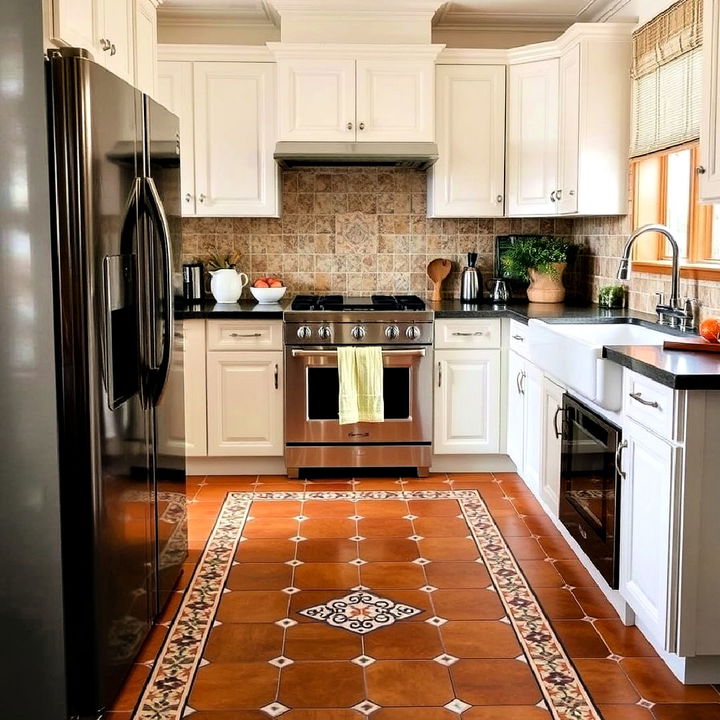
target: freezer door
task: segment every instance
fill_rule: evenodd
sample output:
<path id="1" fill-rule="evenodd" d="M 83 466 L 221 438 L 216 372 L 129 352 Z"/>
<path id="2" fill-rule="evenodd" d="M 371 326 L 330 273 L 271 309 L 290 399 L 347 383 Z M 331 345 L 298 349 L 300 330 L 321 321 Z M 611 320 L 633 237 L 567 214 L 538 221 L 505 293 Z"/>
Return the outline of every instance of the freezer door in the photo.
<path id="1" fill-rule="evenodd" d="M 154 335 L 151 339 L 152 352 L 156 360 L 152 386 L 154 430 L 154 474 L 157 491 L 157 527 L 158 609 L 165 605 L 178 579 L 187 555 L 187 539 L 184 400 L 184 348 L 183 323 L 174 316 L 174 297 L 182 294 L 181 221 L 179 123 L 177 117 L 149 98 L 145 97 L 146 196 L 149 220 L 147 226 L 152 270 Z"/>
<path id="2" fill-rule="evenodd" d="M 63 553 L 70 699 L 71 711 L 82 717 L 97 717 L 98 711 L 111 704 L 149 630 L 154 612 L 156 514 L 151 471 L 151 416 L 143 389 L 141 338 L 141 270 L 147 262 L 138 231 L 142 200 L 142 96 L 136 90 L 90 60 L 84 51 L 65 49 L 50 54 L 49 78 L 52 167 L 54 178 L 54 239 L 56 258 L 56 301 L 60 362 L 61 493 L 63 520 Z"/>

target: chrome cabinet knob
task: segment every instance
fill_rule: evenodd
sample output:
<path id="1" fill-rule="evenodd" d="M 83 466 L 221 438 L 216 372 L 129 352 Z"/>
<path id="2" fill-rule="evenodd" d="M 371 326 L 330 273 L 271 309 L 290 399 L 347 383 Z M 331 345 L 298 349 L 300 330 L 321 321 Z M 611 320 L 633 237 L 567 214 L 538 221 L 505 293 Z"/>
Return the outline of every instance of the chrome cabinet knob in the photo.
<path id="1" fill-rule="evenodd" d="M 499 194 L 498 194 L 496 198 L 496 202 L 500 205 L 503 201 L 503 195 Z"/>
<path id="2" fill-rule="evenodd" d="M 198 197 L 199 201 L 199 202 L 204 203 L 206 199 L 206 195 L 201 193 Z"/>
<path id="3" fill-rule="evenodd" d="M 300 339 L 306 339 L 310 337 L 312 333 L 311 327 L 306 326 L 300 326 L 297 331 L 297 337 Z"/>
<path id="4" fill-rule="evenodd" d="M 412 325 L 414 326 L 409 326 L 406 330 L 406 335 L 408 339 L 415 340 L 419 338 L 421 334 L 421 330 L 419 327 Z"/>
<path id="5" fill-rule="evenodd" d="M 348 122 L 346 126 L 347 130 L 352 130 L 353 128 L 353 124 L 352 122 Z"/>
<path id="6" fill-rule="evenodd" d="M 351 336 L 356 340 L 362 340 L 366 335 L 366 331 L 364 327 L 360 326 L 354 326 L 351 330 Z"/>
<path id="7" fill-rule="evenodd" d="M 557 201 L 561 201 L 562 197 L 562 189 L 558 189 L 556 192 L 556 197 Z"/>
<path id="8" fill-rule="evenodd" d="M 322 340 L 326 340 L 330 339 L 331 335 L 331 328 L 328 326 L 321 326 L 318 330 L 318 335 Z"/>
<path id="9" fill-rule="evenodd" d="M 184 197 L 185 201 L 185 202 L 189 203 L 192 199 L 192 195 L 190 193 L 186 193 Z"/>
<path id="10" fill-rule="evenodd" d="M 556 202 L 556 192 L 557 191 L 553 190 L 550 195 L 550 201 L 552 202 Z"/>
<path id="11" fill-rule="evenodd" d="M 398 326 L 392 325 L 385 328 L 385 334 L 387 338 L 392 340 L 397 338 L 400 333 Z"/>
<path id="12" fill-rule="evenodd" d="M 110 45 L 110 55 L 113 56 L 116 54 L 116 47 L 112 42 Z"/>
<path id="13" fill-rule="evenodd" d="M 706 173 L 706 168 L 703 166 L 698 166 L 696 169 L 696 171 L 698 175 L 702 175 Z"/>
<path id="14" fill-rule="evenodd" d="M 361 131 L 365 129 L 365 125 L 364 122 L 360 122 L 358 126 L 358 127 Z"/>
<path id="15" fill-rule="evenodd" d="M 110 41 L 105 38 L 100 38 L 99 41 L 100 46 L 103 51 L 106 51 L 110 50 L 111 45 Z"/>

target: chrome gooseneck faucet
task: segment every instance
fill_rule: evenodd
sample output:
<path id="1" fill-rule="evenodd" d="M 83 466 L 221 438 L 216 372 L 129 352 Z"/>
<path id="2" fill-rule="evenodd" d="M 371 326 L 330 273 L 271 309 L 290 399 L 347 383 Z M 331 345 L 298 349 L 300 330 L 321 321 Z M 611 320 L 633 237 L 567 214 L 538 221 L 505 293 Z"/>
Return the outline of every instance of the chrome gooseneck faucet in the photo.
<path id="1" fill-rule="evenodd" d="M 626 243 L 617 273 L 617 280 L 627 280 L 629 275 L 629 266 L 631 250 L 638 237 L 647 232 L 657 232 L 666 237 L 671 247 L 672 257 L 671 292 L 669 302 L 665 305 L 663 293 L 658 293 L 659 301 L 656 309 L 659 324 L 680 325 L 681 329 L 689 331 L 695 329 L 695 311 L 693 301 L 687 298 L 681 308 L 678 297 L 679 275 L 679 247 L 671 231 L 667 226 L 660 224 L 646 224 L 635 231 L 630 235 Z"/>

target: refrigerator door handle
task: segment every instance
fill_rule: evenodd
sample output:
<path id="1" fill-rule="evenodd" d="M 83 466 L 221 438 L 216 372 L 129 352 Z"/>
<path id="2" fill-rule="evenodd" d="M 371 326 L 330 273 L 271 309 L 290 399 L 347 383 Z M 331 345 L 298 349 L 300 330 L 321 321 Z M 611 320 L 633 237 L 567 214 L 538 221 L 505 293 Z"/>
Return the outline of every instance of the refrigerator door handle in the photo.
<path id="1" fill-rule="evenodd" d="M 168 221 L 154 180 L 150 177 L 144 177 L 149 202 L 148 207 L 153 226 L 160 236 L 162 271 L 164 283 L 163 304 L 163 337 L 161 357 L 157 363 L 152 369 L 155 373 L 155 380 L 151 389 L 153 404 L 157 405 L 161 398 L 167 379 L 172 359 L 173 335 L 173 315 L 172 256 L 171 238 Z"/>

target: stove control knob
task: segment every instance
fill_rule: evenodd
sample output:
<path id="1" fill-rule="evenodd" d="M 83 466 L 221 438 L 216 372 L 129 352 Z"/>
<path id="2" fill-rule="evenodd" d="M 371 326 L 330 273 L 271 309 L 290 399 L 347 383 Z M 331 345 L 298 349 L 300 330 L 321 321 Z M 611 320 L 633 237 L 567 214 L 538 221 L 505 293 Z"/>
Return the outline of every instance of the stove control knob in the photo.
<path id="1" fill-rule="evenodd" d="M 306 326 L 300 326 L 297 331 L 297 337 L 300 339 L 304 339 L 308 338 L 312 335 L 312 331 L 310 327 Z"/>
<path id="2" fill-rule="evenodd" d="M 366 329 L 362 326 L 354 326 L 351 330 L 351 336 L 356 340 L 362 340 L 366 335 Z"/>
<path id="3" fill-rule="evenodd" d="M 385 334 L 388 339 L 394 340 L 399 336 L 400 332 L 398 326 L 392 325 L 385 328 Z"/>
<path id="4" fill-rule="evenodd" d="M 417 340 L 421 335 L 421 330 L 419 327 L 412 325 L 414 326 L 409 326 L 406 330 L 406 335 L 408 339 L 413 340 Z"/>
<path id="5" fill-rule="evenodd" d="M 330 339 L 331 335 L 331 328 L 328 326 L 321 326 L 318 330 L 318 334 L 321 340 L 326 340 Z"/>

